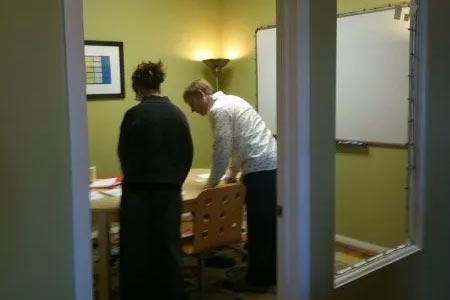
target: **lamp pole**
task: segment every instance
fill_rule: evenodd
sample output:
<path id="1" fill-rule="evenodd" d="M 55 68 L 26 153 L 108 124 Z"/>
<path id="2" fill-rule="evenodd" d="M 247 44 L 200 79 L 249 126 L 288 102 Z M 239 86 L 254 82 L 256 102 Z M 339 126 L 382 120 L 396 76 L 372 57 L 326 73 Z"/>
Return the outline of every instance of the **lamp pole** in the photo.
<path id="1" fill-rule="evenodd" d="M 217 58 L 213 59 L 207 59 L 203 60 L 203 61 L 207 66 L 213 70 L 215 77 L 215 86 L 216 90 L 219 90 L 219 75 L 222 69 L 222 68 L 226 66 L 230 60 L 225 58 Z"/>
<path id="2" fill-rule="evenodd" d="M 219 89 L 219 73 L 221 72 L 221 68 L 216 67 L 214 70 L 215 78 L 215 86 L 217 92 Z"/>

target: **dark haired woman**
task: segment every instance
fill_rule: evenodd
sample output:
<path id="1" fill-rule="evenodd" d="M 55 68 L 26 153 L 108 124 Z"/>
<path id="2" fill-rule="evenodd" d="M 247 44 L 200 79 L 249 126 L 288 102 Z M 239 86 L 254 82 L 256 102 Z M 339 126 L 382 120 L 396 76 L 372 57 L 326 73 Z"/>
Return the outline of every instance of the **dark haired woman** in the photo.
<path id="1" fill-rule="evenodd" d="M 121 228 L 120 233 L 120 300 L 152 299 L 157 300 L 181 300 L 183 292 L 181 238 L 180 233 L 181 201 L 181 188 L 191 166 L 193 155 L 192 139 L 186 117 L 179 108 L 172 104 L 168 98 L 160 95 L 160 85 L 166 78 L 161 61 L 157 63 L 147 62 L 140 63 L 132 75 L 132 86 L 139 103 L 127 111 L 121 124 L 118 152 L 124 177 L 120 213 Z"/>

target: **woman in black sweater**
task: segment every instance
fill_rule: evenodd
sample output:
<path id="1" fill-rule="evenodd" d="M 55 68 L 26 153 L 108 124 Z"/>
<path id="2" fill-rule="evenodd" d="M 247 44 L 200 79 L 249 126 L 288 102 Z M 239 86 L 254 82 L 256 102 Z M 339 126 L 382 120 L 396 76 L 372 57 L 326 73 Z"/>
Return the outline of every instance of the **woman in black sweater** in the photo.
<path id="1" fill-rule="evenodd" d="M 167 97 L 160 95 L 160 85 L 166 79 L 161 60 L 157 63 L 143 62 L 137 67 L 132 76 L 132 85 L 139 103 L 127 111 L 121 125 L 118 150 L 123 176 L 123 191 L 120 208 L 120 300 L 152 299 L 157 300 L 181 300 L 183 295 L 182 257 L 180 227 L 181 207 L 181 188 L 190 169 L 193 156 L 193 146 L 187 119 L 180 109 L 171 103 Z"/>

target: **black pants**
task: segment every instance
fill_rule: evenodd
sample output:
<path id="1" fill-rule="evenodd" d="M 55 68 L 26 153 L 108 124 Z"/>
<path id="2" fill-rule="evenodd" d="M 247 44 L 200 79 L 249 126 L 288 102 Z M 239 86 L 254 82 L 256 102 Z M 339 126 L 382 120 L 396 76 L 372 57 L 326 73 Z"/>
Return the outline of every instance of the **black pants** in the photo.
<path id="1" fill-rule="evenodd" d="M 276 284 L 276 170 L 265 171 L 250 173 L 243 177 L 243 182 L 246 188 L 247 227 L 248 231 L 248 268 L 247 279 L 252 283 L 258 285 L 269 285 Z"/>
<path id="2" fill-rule="evenodd" d="M 180 300 L 183 292 L 182 263 L 181 236 L 180 231 L 181 205 L 181 196 L 179 191 L 145 190 L 135 190 L 125 189 L 124 188 L 120 208 L 120 300 Z"/>

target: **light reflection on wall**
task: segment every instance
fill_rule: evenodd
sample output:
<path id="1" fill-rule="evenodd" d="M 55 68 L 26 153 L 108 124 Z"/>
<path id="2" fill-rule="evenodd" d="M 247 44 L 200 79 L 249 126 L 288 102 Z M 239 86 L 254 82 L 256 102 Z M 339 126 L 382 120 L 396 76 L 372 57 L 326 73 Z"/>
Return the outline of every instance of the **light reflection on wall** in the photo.
<path id="1" fill-rule="evenodd" d="M 201 61 L 206 59 L 215 58 L 226 58 L 232 60 L 242 57 L 242 53 L 239 49 L 238 47 L 228 47 L 224 49 L 222 49 L 219 51 L 214 51 L 210 48 L 199 48 L 193 51 L 192 55 L 191 55 L 190 59 L 198 61 Z"/>
<path id="2" fill-rule="evenodd" d="M 227 48 L 225 52 L 224 57 L 229 59 L 231 60 L 236 59 L 242 56 L 239 50 L 235 47 L 231 48 L 232 47 L 228 48 Z"/>
<path id="3" fill-rule="evenodd" d="M 199 50 L 194 53 L 194 60 L 203 61 L 201 60 L 207 59 L 212 57 L 212 51 L 207 49 L 201 49 L 203 50 Z"/>

